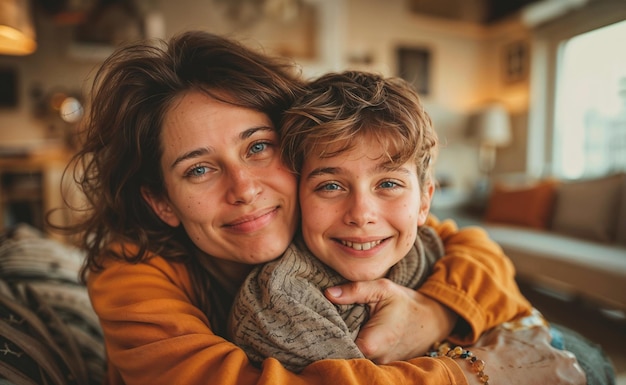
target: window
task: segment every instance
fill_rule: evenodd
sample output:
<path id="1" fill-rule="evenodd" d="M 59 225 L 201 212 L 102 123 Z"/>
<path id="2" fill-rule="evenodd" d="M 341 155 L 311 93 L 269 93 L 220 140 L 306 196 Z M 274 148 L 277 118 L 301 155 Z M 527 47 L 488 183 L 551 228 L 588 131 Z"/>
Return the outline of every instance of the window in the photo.
<path id="1" fill-rule="evenodd" d="M 572 38 L 561 44 L 558 51 L 555 102 L 553 150 L 554 173 L 559 177 L 576 178 L 604 175 L 617 171 L 626 170 L 626 50 L 622 47 L 626 32 L 626 20 Z"/>

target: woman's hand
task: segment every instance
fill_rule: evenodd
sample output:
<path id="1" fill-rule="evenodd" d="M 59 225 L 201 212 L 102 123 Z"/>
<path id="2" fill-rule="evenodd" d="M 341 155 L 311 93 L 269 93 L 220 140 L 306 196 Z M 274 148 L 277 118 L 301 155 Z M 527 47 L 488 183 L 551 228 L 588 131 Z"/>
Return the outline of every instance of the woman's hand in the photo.
<path id="1" fill-rule="evenodd" d="M 357 303 L 368 304 L 370 308 L 370 319 L 361 329 L 359 335 L 356 340 L 356 344 L 366 357 L 379 364 L 408 359 L 422 355 L 436 342 L 447 338 L 451 332 L 458 317 L 446 307 L 414 290 L 396 284 L 387 279 L 379 279 L 374 281 L 349 283 L 325 290 L 327 298 L 336 304 L 348 304 Z"/>
<path id="2" fill-rule="evenodd" d="M 536 326 L 531 328 L 514 331 L 498 327 L 487 332 L 480 337 L 476 344 L 468 348 L 476 357 L 486 362 L 484 371 L 489 377 L 489 383 L 519 385 L 527 384 L 580 385 L 586 384 L 586 376 L 572 353 L 554 348 L 550 344 L 551 336 L 546 326 Z M 479 385 L 478 376 L 473 372 L 469 363 L 458 360 L 461 367 L 465 372 L 469 385 Z"/>

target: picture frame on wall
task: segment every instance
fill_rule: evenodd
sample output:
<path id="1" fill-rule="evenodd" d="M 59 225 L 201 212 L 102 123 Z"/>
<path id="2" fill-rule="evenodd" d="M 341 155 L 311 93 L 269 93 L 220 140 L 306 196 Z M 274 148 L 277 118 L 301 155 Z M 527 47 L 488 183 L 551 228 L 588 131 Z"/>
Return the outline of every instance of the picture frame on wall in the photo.
<path id="1" fill-rule="evenodd" d="M 251 29 L 267 50 L 278 55 L 299 60 L 316 60 L 318 57 L 317 49 L 318 45 L 319 5 L 312 1 L 311 3 L 304 1 L 298 6 L 297 16 L 287 17 L 283 17 L 279 14 L 270 14 L 270 17 L 262 17 Z"/>
<path id="2" fill-rule="evenodd" d="M 68 51 L 70 57 L 90 61 L 102 61 L 112 54 L 117 47 L 126 43 L 147 38 L 158 38 L 163 36 L 150 36 L 149 34 L 154 28 L 155 21 L 160 22 L 153 17 L 155 12 L 144 14 L 131 2 L 110 1 L 112 2 L 104 2 L 89 14 L 87 20 L 74 26 L 72 30 L 72 38 L 69 44 Z"/>
<path id="3" fill-rule="evenodd" d="M 420 96 L 424 96 L 428 95 L 432 92 L 430 84 L 431 68 L 431 53 L 429 49 L 424 47 L 416 47 L 400 46 L 396 49 L 397 63 L 397 75 L 411 83 L 413 85 Z"/>
<path id="4" fill-rule="evenodd" d="M 515 41 L 506 45 L 504 49 L 504 74 L 503 74 L 505 83 L 517 83 L 526 80 L 528 74 L 529 60 L 529 51 L 528 42 L 521 40 Z"/>

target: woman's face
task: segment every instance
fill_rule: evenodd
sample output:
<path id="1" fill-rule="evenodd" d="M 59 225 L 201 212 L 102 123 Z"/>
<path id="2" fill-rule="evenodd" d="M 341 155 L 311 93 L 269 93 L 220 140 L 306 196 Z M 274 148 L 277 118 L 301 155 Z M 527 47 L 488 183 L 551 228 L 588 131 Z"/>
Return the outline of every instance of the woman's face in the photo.
<path id="1" fill-rule="evenodd" d="M 167 197 L 158 197 L 145 190 L 143 195 L 158 216 L 169 225 L 174 227 L 182 224 L 190 237 L 199 248 L 217 258 L 249 264 L 262 263 L 276 258 L 286 249 L 294 234 L 297 223 L 297 179 L 281 163 L 278 148 L 278 138 L 271 121 L 264 113 L 223 103 L 198 92 L 190 92 L 182 97 L 166 114 L 161 133 L 161 142 L 163 153 L 160 166 L 164 176 Z"/>
<path id="2" fill-rule="evenodd" d="M 415 162 L 411 160 L 397 168 L 390 168 L 384 163 L 388 160 L 379 142 L 368 137 L 355 138 L 354 148 L 332 157 L 322 158 L 311 156 L 304 161 L 300 183 L 300 204 L 302 215 L 302 234 L 307 245 L 314 255 L 347 279 L 355 281 L 368 280 L 384 277 L 390 268 L 403 258 L 411 249 L 416 239 L 418 226 L 425 222 L 429 210 L 431 189 L 422 197 Z"/>

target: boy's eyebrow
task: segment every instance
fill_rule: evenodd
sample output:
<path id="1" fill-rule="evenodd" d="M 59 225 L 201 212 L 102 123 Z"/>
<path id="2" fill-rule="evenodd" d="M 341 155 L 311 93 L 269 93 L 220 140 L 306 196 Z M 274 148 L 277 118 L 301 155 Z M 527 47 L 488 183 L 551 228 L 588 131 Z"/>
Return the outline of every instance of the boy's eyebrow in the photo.
<path id="1" fill-rule="evenodd" d="M 311 179 L 318 176 L 322 175 L 327 174 L 335 175 L 340 173 L 342 169 L 341 167 L 321 167 L 314 169 L 306 175 L 306 179 Z M 386 164 L 379 164 L 376 168 L 376 172 L 388 172 L 392 171 L 395 172 L 399 172 L 408 176 L 413 173 L 407 168 L 403 166 L 398 167 L 385 165 Z"/>
<path id="2" fill-rule="evenodd" d="M 306 175 L 306 179 L 310 179 L 315 177 L 318 176 L 326 174 L 332 174 L 334 175 L 339 173 L 341 169 L 342 168 L 334 167 L 319 167 L 321 168 L 316 168 Z"/>
<path id="3" fill-rule="evenodd" d="M 387 172 L 391 171 L 396 172 L 396 171 L 407 175 L 411 175 L 411 171 L 407 168 L 404 166 L 394 166 L 386 164 L 379 164 L 377 168 L 377 171 Z"/>

